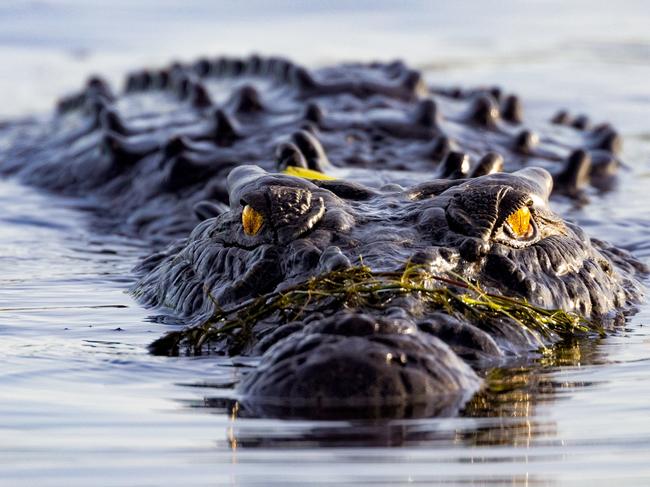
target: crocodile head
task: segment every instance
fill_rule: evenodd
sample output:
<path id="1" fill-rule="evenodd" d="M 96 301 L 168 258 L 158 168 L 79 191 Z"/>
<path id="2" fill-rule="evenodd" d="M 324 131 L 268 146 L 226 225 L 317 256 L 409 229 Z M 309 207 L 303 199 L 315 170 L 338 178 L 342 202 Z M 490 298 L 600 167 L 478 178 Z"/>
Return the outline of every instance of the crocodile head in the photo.
<path id="1" fill-rule="evenodd" d="M 377 273 L 400 273 L 414 265 L 424 276 L 451 276 L 464 282 L 478 282 L 486 292 L 521 298 L 537 306 L 575 312 L 590 318 L 601 318 L 639 299 L 641 291 L 637 276 L 644 268 L 628 254 L 588 237 L 578 226 L 562 220 L 547 207 L 553 179 L 544 169 L 528 168 L 511 174 L 499 173 L 466 180 L 433 180 L 406 189 L 392 184 L 377 190 L 341 180 L 313 180 L 268 173 L 253 165 L 235 168 L 228 177 L 230 209 L 201 223 L 188 238 L 145 262 L 146 275 L 137 286 L 137 293 L 152 305 L 169 307 L 195 322 L 205 322 L 216 308 L 226 309 L 260 296 L 276 296 L 312 278 L 361 265 Z M 288 317 L 277 314 L 257 320 L 244 352 L 261 355 L 261 364 L 243 380 L 238 389 L 247 402 L 260 406 L 304 408 L 385 407 L 425 404 L 440 414 L 480 387 L 481 381 L 474 369 L 482 363 L 535 349 L 554 337 L 544 336 L 509 319 L 469 319 L 444 309 L 431 310 L 419 292 L 404 294 L 377 294 L 373 303 L 333 303 Z M 441 284 L 424 278 L 420 285 L 433 288 Z"/>

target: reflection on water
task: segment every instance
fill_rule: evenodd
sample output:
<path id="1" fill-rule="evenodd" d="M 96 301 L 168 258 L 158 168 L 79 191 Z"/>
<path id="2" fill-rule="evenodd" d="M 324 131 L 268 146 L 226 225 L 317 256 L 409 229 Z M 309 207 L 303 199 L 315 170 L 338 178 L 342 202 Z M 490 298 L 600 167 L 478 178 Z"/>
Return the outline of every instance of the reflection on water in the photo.
<path id="1" fill-rule="evenodd" d="M 394 420 L 319 421 L 263 419 L 232 398 L 232 388 L 250 363 L 246 359 L 153 357 L 145 349 L 168 325 L 151 321 L 123 290 L 130 284 L 130 268 L 146 250 L 138 241 L 92 232 L 89 219 L 73 202 L 0 181 L 0 485 L 78 486 L 95 485 L 455 485 L 650 485 L 650 306 L 646 301 L 615 335 L 564 342 L 530 360 L 486 371 L 487 387 L 468 401 L 457 415 Z M 558 106 L 595 115 L 595 120 L 611 120 L 625 135 L 624 170 L 614 191 L 589 194 L 591 204 L 580 207 L 559 199 L 553 202 L 558 211 L 583 225 L 590 234 L 616 242 L 650 263 L 650 223 L 647 210 L 650 152 L 647 115 L 650 104 L 646 2 L 631 0 L 596 10 L 590 2 L 573 2 L 560 19 L 555 13 L 565 2 L 511 2 L 472 4 L 479 14 L 468 18 L 466 1 L 433 8 L 426 2 L 412 2 L 410 9 L 364 3 L 321 13 L 327 1 L 304 7 L 285 2 L 263 23 L 249 21 L 250 12 L 236 9 L 217 18 L 210 2 L 191 0 L 181 12 L 166 2 L 141 2 L 136 10 L 120 1 L 103 10 L 72 0 L 60 7 L 50 1 L 34 2 L 40 16 L 26 17 L 29 6 L 0 6 L 0 61 L 13 68 L 0 74 L 0 114 L 22 114 L 49 106 L 57 94 L 75 87 L 91 68 L 115 76 L 128 66 L 167 60 L 171 54 L 193 56 L 216 50 L 246 53 L 254 48 L 291 54 L 312 64 L 332 59 L 403 56 L 431 68 L 426 78 L 438 84 L 500 84 L 522 95 L 531 120 L 545 120 Z M 102 29 L 108 24 L 126 26 L 122 29 Z M 70 32 L 53 29 L 62 22 Z M 150 46 L 155 38 L 167 47 Z M 291 34 L 302 35 L 299 47 Z"/>
<path id="2" fill-rule="evenodd" d="M 498 484 L 519 485 L 594 484 L 599 485 L 643 485 L 650 472 L 646 462 L 650 439 L 650 428 L 643 419 L 648 410 L 649 390 L 634 388 L 648 369 L 647 359 L 617 362 L 608 352 L 621 337 L 574 340 L 559 344 L 532 362 L 491 370 L 487 376 L 489 386 L 469 401 L 459 417 L 390 421 L 348 421 L 332 422 L 255 420 L 248 418 L 237 402 L 206 398 L 184 403 L 185 407 L 202 410 L 228 418 L 228 425 L 216 445 L 219 450 L 230 451 L 238 481 L 231 485 L 319 485 L 305 480 L 305 475 L 326 475 L 328 480 L 345 484 L 353 479 L 365 485 L 402 485 L 433 482 L 475 485 Z M 635 410 L 633 403 L 644 404 L 635 423 L 628 415 Z M 336 472 L 327 471 L 323 464 L 336 465 Z M 629 395 L 643 396 L 630 401 Z"/>
<path id="3" fill-rule="evenodd" d="M 230 383 L 215 385 L 201 385 L 206 395 L 201 399 L 183 402 L 183 406 L 228 416 L 234 425 L 227 435 L 232 446 L 246 447 L 347 446 L 428 446 L 444 443 L 469 446 L 520 446 L 529 447 L 536 438 L 556 437 L 558 432 L 555 423 L 542 415 L 538 409 L 540 405 L 548 406 L 578 389 L 597 385 L 598 381 L 582 380 L 559 381 L 555 373 L 563 367 L 580 367 L 604 363 L 600 340 L 592 336 L 560 342 L 534 359 L 485 371 L 486 387 L 470 399 L 460 411 L 455 411 L 447 417 L 459 416 L 469 421 L 443 420 L 438 411 L 424 411 L 412 410 L 410 415 L 400 411 L 402 417 L 413 417 L 413 420 L 366 419 L 330 421 L 298 421 L 295 427 L 269 436 L 267 430 L 251 427 L 246 420 L 258 417 L 258 411 L 247 410 L 245 405 L 235 399 L 219 396 L 219 392 L 229 391 Z M 287 411 L 278 411 L 279 417 L 285 417 Z M 389 412 L 385 412 L 380 418 L 390 418 Z M 216 396 L 208 395 L 216 388 Z"/>

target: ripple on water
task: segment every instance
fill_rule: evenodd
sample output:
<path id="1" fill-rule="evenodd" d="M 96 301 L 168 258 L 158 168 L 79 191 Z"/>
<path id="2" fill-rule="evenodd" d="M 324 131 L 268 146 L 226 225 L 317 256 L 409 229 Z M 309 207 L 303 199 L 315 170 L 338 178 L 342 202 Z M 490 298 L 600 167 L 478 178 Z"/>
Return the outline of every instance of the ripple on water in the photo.
<path id="1" fill-rule="evenodd" d="M 8 481 L 30 479 L 41 485 L 56 485 L 64 477 L 67 485 L 81 485 L 98 476 L 111 476 L 107 485 L 120 485 L 134 478 L 145 478 L 154 485 L 176 479 L 200 485 L 205 479 L 237 485 L 317 485 L 320 478 L 344 484 L 352 481 L 375 485 L 395 485 L 421 482 L 542 484 L 609 481 L 632 473 L 639 478 L 650 475 L 647 457 L 650 446 L 650 425 L 645 420 L 650 402 L 647 379 L 650 368 L 650 337 L 647 326 L 650 310 L 646 305 L 620 332 L 604 339 L 589 339 L 561 344 L 534 361 L 488 372 L 489 387 L 470 400 L 459 417 L 392 421 L 353 421 L 325 422 L 250 418 L 232 397 L 231 386 L 238 381 L 247 361 L 234 362 L 225 358 L 169 359 L 148 355 L 145 347 L 166 326 L 153 322 L 123 291 L 131 266 L 142 249 L 126 240 L 112 242 L 108 260 L 105 252 L 97 252 L 97 241 L 87 249 L 78 242 L 93 240 L 82 228 L 37 225 L 38 231 L 21 235 L 20 252 L 37 260 L 16 259 L 10 272 L 0 278 L 0 379 L 2 383 L 0 463 Z M 72 221 L 74 215 L 28 189 L 2 182 L 0 193 L 23 203 L 14 212 L 53 212 L 54 217 Z M 3 249 L 15 245 L 14 232 L 1 233 Z M 48 260 L 58 255 L 72 255 L 71 259 Z"/>
<path id="2" fill-rule="evenodd" d="M 488 372 L 488 387 L 470 400 L 459 417 L 392 421 L 350 421 L 328 422 L 252 418 L 233 398 L 231 387 L 252 363 L 219 358 L 165 358 L 148 355 L 145 347 L 169 326 L 152 320 L 123 291 L 131 281 L 130 268 L 145 250 L 139 241 L 90 233 L 72 201 L 40 194 L 7 181 L 0 186 L 0 484 L 53 486 L 128 485 L 399 485 L 643 485 L 650 484 L 650 409 L 650 305 L 646 302 L 615 335 L 563 343 L 535 360 Z M 522 93 L 534 111 L 561 105 L 610 119 L 626 133 L 625 170 L 615 192 L 590 194 L 591 204 L 583 208 L 557 199 L 554 207 L 587 228 L 589 233 L 630 249 L 650 264 L 650 223 L 647 210 L 649 139 L 647 135 L 648 89 L 647 42 L 636 42 L 631 51 L 621 43 L 593 42 L 604 14 L 580 5 L 574 7 L 592 40 L 558 49 L 553 42 L 536 57 L 527 42 L 525 52 L 485 56 L 485 51 L 500 51 L 497 45 L 483 42 L 469 17 L 463 44 L 453 26 L 449 32 L 447 59 L 460 50 L 467 54 L 462 63 L 449 63 L 412 37 L 397 35 L 396 45 L 423 46 L 414 52 L 446 70 L 429 72 L 429 79 L 443 83 L 498 83 Z M 505 47 L 529 37 L 526 27 L 512 22 Z M 50 64 L 63 63 L 77 85 L 79 66 L 61 55 Z M 553 9 L 525 5 L 548 23 Z M 42 50 L 29 58 L 35 67 L 44 62 Z M 631 18 L 639 33 L 648 31 L 640 19 Z M 493 28 L 479 15 L 481 29 Z M 61 13 L 48 2 L 40 2 L 57 14 Z M 429 28 L 430 16 L 417 21 Z M 369 34 L 369 44 L 380 40 Z M 547 35 L 560 35 L 549 27 Z"/>

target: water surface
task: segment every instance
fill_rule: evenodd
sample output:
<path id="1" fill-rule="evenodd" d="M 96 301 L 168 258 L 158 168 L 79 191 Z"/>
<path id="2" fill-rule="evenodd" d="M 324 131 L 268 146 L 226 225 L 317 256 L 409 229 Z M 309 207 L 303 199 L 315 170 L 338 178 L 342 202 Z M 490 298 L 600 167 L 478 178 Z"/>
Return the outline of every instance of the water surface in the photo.
<path id="1" fill-rule="evenodd" d="M 234 403 L 223 400 L 247 361 L 212 358 L 174 359 L 150 356 L 145 347 L 166 330 L 124 292 L 131 282 L 130 269 L 147 250 L 139 241 L 93 233 L 87 216 L 71 201 L 6 181 L 0 181 L 0 485 L 107 485 L 435 485 L 650 485 L 650 305 L 646 301 L 615 335 L 563 344 L 534 361 L 490 372 L 490 387 L 469 401 L 460 417 L 379 422 L 323 422 L 248 418 Z M 614 192 L 590 194 L 591 204 L 583 208 L 558 199 L 553 204 L 562 214 L 581 223 L 592 234 L 631 250 L 650 265 L 650 220 L 647 197 L 650 186 L 650 62 L 649 8 L 644 1 L 626 1 L 595 8 L 592 2 L 455 2 L 451 5 L 410 2 L 407 8 L 388 2 L 280 2 L 272 9 L 259 0 L 244 8 L 231 1 L 216 6 L 207 1 L 169 2 L 69 1 L 9 2 L 0 6 L 0 63 L 7 68 L 0 71 L 0 118 L 18 117 L 50 108 L 56 96 L 76 88 L 90 72 L 99 71 L 116 80 L 130 67 L 207 54 L 283 53 L 314 66 L 343 59 L 405 58 L 426 71 L 428 81 L 445 84 L 499 84 L 522 95 L 530 118 L 544 120 L 560 107 L 613 122 L 625 135 L 624 171 Z"/>

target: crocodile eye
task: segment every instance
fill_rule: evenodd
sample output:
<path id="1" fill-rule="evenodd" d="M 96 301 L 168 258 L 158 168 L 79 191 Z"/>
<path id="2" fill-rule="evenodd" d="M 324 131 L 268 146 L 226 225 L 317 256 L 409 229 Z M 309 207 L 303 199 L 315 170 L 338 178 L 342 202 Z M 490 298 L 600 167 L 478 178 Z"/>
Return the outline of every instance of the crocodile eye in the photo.
<path id="1" fill-rule="evenodd" d="M 531 224 L 531 213 L 528 206 L 523 206 L 509 216 L 506 221 L 513 233 L 520 238 L 529 238 L 533 232 L 533 228 Z"/>
<path id="2" fill-rule="evenodd" d="M 246 235 L 253 236 L 257 234 L 262 226 L 264 222 L 264 218 L 262 214 L 254 209 L 250 205 L 246 205 L 242 212 L 242 223 L 243 229 Z"/>

